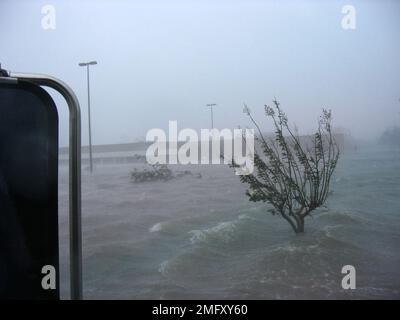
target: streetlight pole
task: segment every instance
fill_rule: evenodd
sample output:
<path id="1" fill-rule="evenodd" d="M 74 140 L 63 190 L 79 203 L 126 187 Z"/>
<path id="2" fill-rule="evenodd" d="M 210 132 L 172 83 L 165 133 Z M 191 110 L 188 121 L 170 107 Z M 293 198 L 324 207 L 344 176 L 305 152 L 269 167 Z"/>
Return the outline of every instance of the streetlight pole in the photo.
<path id="1" fill-rule="evenodd" d="M 210 103 L 212 104 L 206 104 L 207 107 L 210 107 L 211 113 L 211 129 L 215 128 L 214 127 L 213 122 L 213 107 L 217 105 L 214 103 Z"/>
<path id="2" fill-rule="evenodd" d="M 88 109 L 88 120 L 89 140 L 89 151 L 90 169 L 91 174 L 93 171 L 93 167 L 92 148 L 91 129 L 91 118 L 90 99 L 90 73 L 89 69 L 90 65 L 96 65 L 98 61 L 91 61 L 89 62 L 85 62 L 79 63 L 79 66 L 83 66 L 82 67 L 86 66 L 87 72 L 87 89 Z"/>

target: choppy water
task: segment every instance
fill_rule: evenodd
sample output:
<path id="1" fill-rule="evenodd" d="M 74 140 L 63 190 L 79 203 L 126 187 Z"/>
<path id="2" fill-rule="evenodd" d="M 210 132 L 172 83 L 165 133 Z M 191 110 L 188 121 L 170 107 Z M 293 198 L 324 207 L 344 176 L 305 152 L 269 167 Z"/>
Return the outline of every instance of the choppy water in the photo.
<path id="1" fill-rule="evenodd" d="M 244 188 L 231 170 L 221 166 L 217 168 L 191 167 L 202 172 L 202 178 L 186 177 L 169 182 L 133 184 L 129 181 L 129 167 L 98 167 L 94 176 L 85 175 L 83 191 L 84 265 L 84 298 L 140 299 L 286 299 L 384 298 L 389 299 L 400 298 L 400 150 L 377 146 L 363 148 L 343 155 L 335 174 L 332 187 L 334 194 L 328 199 L 327 208 L 318 209 L 306 222 L 306 234 L 296 236 L 285 221 L 266 212 L 268 205 L 248 202 L 244 194 Z M 341 266 L 351 264 L 357 269 L 357 290 L 343 290 L 341 286 Z M 67 288 L 67 246 L 66 217 L 65 213 L 60 223 L 64 231 L 61 235 L 62 261 L 63 270 L 62 285 Z M 61 178 L 60 206 L 66 206 L 66 179 Z"/>

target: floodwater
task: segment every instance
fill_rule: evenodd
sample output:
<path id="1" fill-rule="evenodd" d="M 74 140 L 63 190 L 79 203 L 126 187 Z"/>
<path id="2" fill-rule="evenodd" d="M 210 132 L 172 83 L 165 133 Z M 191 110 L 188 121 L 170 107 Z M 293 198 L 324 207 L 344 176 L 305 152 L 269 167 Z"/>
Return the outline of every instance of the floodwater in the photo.
<path id="1" fill-rule="evenodd" d="M 244 193 L 245 188 L 231 169 L 223 165 L 169 166 L 173 171 L 188 170 L 193 173 L 165 182 L 132 183 L 130 173 L 134 167 L 140 168 L 144 164 L 97 165 L 93 176 L 83 169 L 83 282 L 85 299 L 349 299 L 400 299 L 400 150 L 381 146 L 366 146 L 343 154 L 333 178 L 332 194 L 326 203 L 327 207 L 318 209 L 306 221 L 305 234 L 296 236 L 286 221 L 267 212 L 268 204 L 249 202 Z M 60 222 L 61 276 L 62 296 L 68 298 L 68 184 L 66 167 L 60 169 Z M 342 277 L 341 270 L 344 265 L 353 265 L 356 270 L 356 290 L 344 290 L 341 286 Z"/>

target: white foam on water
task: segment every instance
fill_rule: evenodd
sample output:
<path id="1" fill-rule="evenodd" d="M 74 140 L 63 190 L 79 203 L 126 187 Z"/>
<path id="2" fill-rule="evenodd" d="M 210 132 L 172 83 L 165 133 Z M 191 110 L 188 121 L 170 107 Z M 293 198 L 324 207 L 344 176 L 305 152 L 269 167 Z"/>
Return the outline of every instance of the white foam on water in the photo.
<path id="1" fill-rule="evenodd" d="M 238 217 L 239 220 L 253 220 L 249 215 L 245 214 L 240 214 Z"/>
<path id="2" fill-rule="evenodd" d="M 166 260 L 164 261 L 160 264 L 158 271 L 163 275 L 166 275 L 167 273 L 167 272 L 169 265 L 169 260 Z"/>
<path id="3" fill-rule="evenodd" d="M 223 242 L 228 242 L 231 240 L 236 229 L 236 225 L 235 221 L 231 221 L 227 222 L 222 222 L 210 228 L 202 230 L 192 230 L 188 232 L 191 236 L 190 241 L 193 245 L 194 244 L 205 242 L 209 240 L 210 238 L 217 239 Z"/>
<path id="4" fill-rule="evenodd" d="M 151 233 L 156 232 L 160 232 L 163 228 L 163 224 L 164 226 L 163 222 L 159 222 L 155 224 L 150 228 L 149 227 L 149 232 Z"/>

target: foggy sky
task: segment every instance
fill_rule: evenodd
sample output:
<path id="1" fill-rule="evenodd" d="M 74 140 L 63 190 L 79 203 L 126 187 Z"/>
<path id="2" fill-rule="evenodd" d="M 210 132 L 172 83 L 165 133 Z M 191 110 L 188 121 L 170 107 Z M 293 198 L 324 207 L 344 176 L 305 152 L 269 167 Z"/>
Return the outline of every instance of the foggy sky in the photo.
<path id="1" fill-rule="evenodd" d="M 243 112 L 243 102 L 247 103 L 266 131 L 271 130 L 272 126 L 263 115 L 263 106 L 277 96 L 292 123 L 305 133 L 314 128 L 322 107 L 333 109 L 334 125 L 348 128 L 355 137 L 373 139 L 387 127 L 400 123 L 400 1 L 394 1 L 217 1 L 59 1 L 55 0 L 39 1 L 0 0 L 0 58 L 3 68 L 14 71 L 50 74 L 64 80 L 74 89 L 81 103 L 83 144 L 87 144 L 86 71 L 77 64 L 82 61 L 97 60 L 99 64 L 91 68 L 93 144 L 129 142 L 145 137 L 147 130 L 154 128 L 167 128 L 169 120 L 177 120 L 180 129 L 188 127 L 197 129 L 210 127 L 210 113 L 204 104 L 217 103 L 214 118 L 216 128 L 234 128 L 238 125 L 246 126 L 250 123 Z M 352 4 L 357 10 L 356 30 L 345 30 L 341 28 L 342 6 Z M 54 5 L 56 10 L 56 30 L 43 30 L 41 7 L 47 4 Z M 60 132 L 62 146 L 67 143 L 68 114 L 63 103 L 60 107 Z M 63 101 L 57 95 L 56 102 Z"/>

